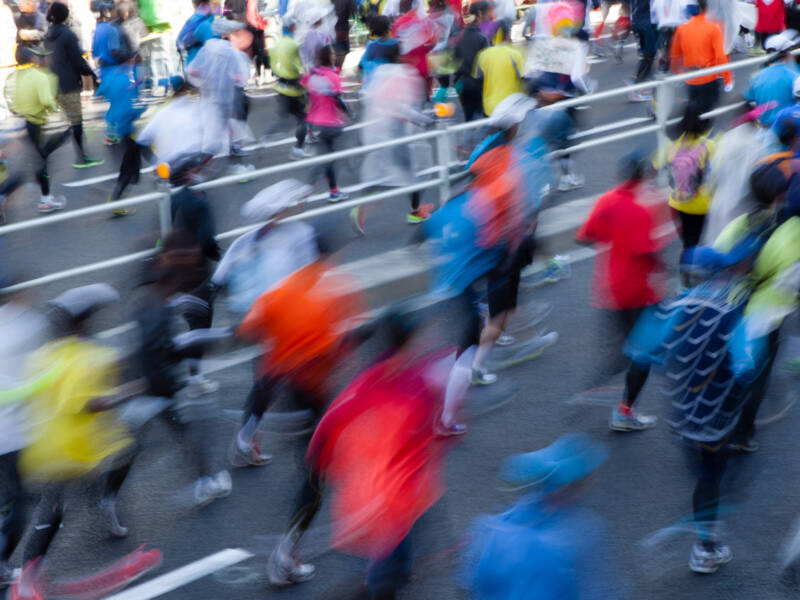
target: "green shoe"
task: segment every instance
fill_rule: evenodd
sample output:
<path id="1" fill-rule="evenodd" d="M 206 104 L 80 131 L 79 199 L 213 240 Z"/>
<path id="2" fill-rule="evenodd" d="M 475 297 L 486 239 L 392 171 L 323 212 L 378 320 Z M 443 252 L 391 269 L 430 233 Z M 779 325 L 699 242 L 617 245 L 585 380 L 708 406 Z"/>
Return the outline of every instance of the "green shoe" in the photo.
<path id="1" fill-rule="evenodd" d="M 77 169 L 88 168 L 104 164 L 104 160 L 95 159 L 86 157 L 82 162 L 73 163 L 73 167 Z"/>

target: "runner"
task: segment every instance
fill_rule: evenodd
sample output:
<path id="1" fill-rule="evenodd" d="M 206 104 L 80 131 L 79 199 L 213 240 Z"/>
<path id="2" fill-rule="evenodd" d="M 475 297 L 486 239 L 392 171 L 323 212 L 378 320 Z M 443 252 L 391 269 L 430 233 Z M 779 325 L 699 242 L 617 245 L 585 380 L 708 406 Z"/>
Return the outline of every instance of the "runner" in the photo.
<path id="1" fill-rule="evenodd" d="M 40 165 L 36 172 L 36 178 L 41 190 L 41 196 L 37 203 L 38 212 L 45 214 L 63 209 L 66 205 L 66 199 L 62 196 L 54 196 L 51 192 L 51 181 L 48 169 L 48 160 L 51 154 L 63 144 L 70 135 L 69 128 L 56 134 L 49 139 L 44 138 L 43 126 L 49 113 L 57 111 L 59 107 L 56 100 L 57 78 L 43 66 L 48 52 L 38 47 L 24 45 L 18 53 L 18 67 L 12 76 L 10 105 L 13 112 L 22 116 L 25 120 L 26 134 L 40 160 Z"/>
<path id="2" fill-rule="evenodd" d="M 521 52 L 511 45 L 511 27 L 503 23 L 500 27 L 501 42 L 495 46 L 481 50 L 476 59 L 473 75 L 476 79 L 483 81 L 483 111 L 489 117 L 497 105 L 508 96 L 522 91 L 522 77 L 524 73 L 524 58 Z"/>
<path id="3" fill-rule="evenodd" d="M 334 51 L 332 46 L 326 45 L 318 49 L 316 64 L 301 80 L 301 84 L 309 91 L 309 108 L 306 117 L 307 122 L 314 127 L 325 152 L 331 153 L 335 151 L 336 140 L 341 137 L 343 128 L 349 117 L 349 110 L 342 97 L 343 90 L 341 78 L 334 68 Z M 350 197 L 337 186 L 334 161 L 325 164 L 324 169 L 329 188 L 329 196 L 328 201 L 332 203 L 346 200 Z M 311 168 L 310 183 L 314 184 L 318 178 L 319 167 Z"/>
<path id="4" fill-rule="evenodd" d="M 649 78 L 656 55 L 658 42 L 658 32 L 655 26 L 651 21 L 651 0 L 630 0 L 632 26 L 639 43 L 639 52 L 640 58 L 633 84 L 641 83 Z M 639 91 L 630 93 L 629 99 L 635 102 L 652 101 L 652 92 Z"/>
<path id="5" fill-rule="evenodd" d="M 59 91 L 58 100 L 71 126 L 75 146 L 78 153 L 78 161 L 72 165 L 76 168 L 85 168 L 101 165 L 104 161 L 88 157 L 84 148 L 83 123 L 81 102 L 82 76 L 91 77 L 97 87 L 97 77 L 82 56 L 82 52 L 77 37 L 65 24 L 69 16 L 69 8 L 60 2 L 53 2 L 48 9 L 47 20 L 51 24 L 45 36 L 45 46 L 52 54 L 49 66 L 58 78 Z"/>
<path id="6" fill-rule="evenodd" d="M 490 17 L 491 8 L 488 2 L 480 1 L 470 4 L 469 15 L 469 22 L 456 42 L 454 53 L 454 57 L 460 64 L 455 73 L 455 86 L 459 91 L 459 99 L 461 103 L 465 122 L 468 122 L 483 116 L 482 83 L 473 76 L 475 69 L 475 61 L 481 51 L 489 46 L 489 40 L 481 33 L 480 25 Z"/>
<path id="7" fill-rule="evenodd" d="M 666 292 L 666 283 L 663 276 L 663 267 L 657 255 L 668 243 L 669 237 L 658 238 L 659 204 L 652 202 L 658 198 L 646 183 L 651 170 L 643 154 L 635 152 L 620 159 L 620 177 L 622 183 L 605 194 L 598 200 L 588 218 L 576 235 L 578 242 L 601 243 L 608 246 L 607 251 L 599 255 L 594 278 L 593 304 L 609 313 L 604 317 L 611 325 L 605 337 L 607 350 L 600 352 L 605 364 L 600 373 L 602 378 L 615 374 L 624 341 L 628 336 L 642 311 L 662 299 Z M 624 393 L 617 406 L 612 409 L 609 424 L 612 430 L 623 432 L 642 430 L 656 426 L 656 417 L 641 414 L 632 407 L 648 376 L 648 371 L 631 362 L 627 368 Z"/>
<path id="8" fill-rule="evenodd" d="M 722 32 L 719 25 L 705 18 L 708 0 L 697 0 L 696 14 L 687 22 L 677 28 L 671 44 L 670 63 L 673 71 L 678 72 L 688 69 L 701 69 L 729 63 L 725 52 Z M 698 112 L 702 114 L 716 107 L 720 96 L 720 77 L 724 82 L 724 89 L 726 93 L 733 91 L 733 75 L 729 70 L 722 73 L 704 76 L 686 80 L 689 93 L 689 105 L 695 105 Z"/>
<path id="9" fill-rule="evenodd" d="M 759 120 L 766 127 L 772 125 L 777 114 L 782 110 L 790 106 L 795 102 L 794 83 L 798 78 L 795 62 L 788 49 L 793 48 L 795 42 L 787 36 L 780 35 L 769 38 L 768 44 L 777 54 L 771 63 L 752 77 L 748 88 L 744 93 L 744 99 L 759 106 L 769 105 L 768 109 L 763 113 Z"/>
<path id="10" fill-rule="evenodd" d="M 178 34 L 177 41 L 177 47 L 183 59 L 185 68 L 189 66 L 205 43 L 216 36 L 210 28 L 215 19 L 214 8 L 215 0 L 192 0 L 196 11 L 185 23 Z"/>

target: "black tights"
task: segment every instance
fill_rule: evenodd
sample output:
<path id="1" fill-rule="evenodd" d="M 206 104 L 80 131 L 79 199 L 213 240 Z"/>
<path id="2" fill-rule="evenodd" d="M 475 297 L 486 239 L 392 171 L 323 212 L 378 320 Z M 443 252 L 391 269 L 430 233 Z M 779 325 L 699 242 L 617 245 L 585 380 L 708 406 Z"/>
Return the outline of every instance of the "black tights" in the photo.
<path id="1" fill-rule="evenodd" d="M 325 153 L 331 153 L 335 151 L 335 143 L 342 133 L 342 129 L 338 127 L 326 127 L 318 126 L 319 140 L 324 149 Z M 328 161 L 324 167 L 324 172 L 331 190 L 337 189 L 334 161 Z M 319 168 L 312 169 L 311 182 L 314 183 L 317 179 L 319 172 Z"/>
<path id="2" fill-rule="evenodd" d="M 5 486 L 2 495 L 2 507 L 5 514 L 2 524 L 3 547 L 0 556 L 0 562 L 7 563 L 22 538 L 24 531 L 25 498 L 21 480 L 17 467 L 19 452 L 13 452 L 0 456 L 0 468 Z"/>
<path id="3" fill-rule="evenodd" d="M 119 175 L 112 194 L 112 200 L 118 200 L 129 185 L 138 183 L 141 165 L 141 147 L 128 135 L 122 141 L 123 155 L 121 161 Z"/>
<path id="4" fill-rule="evenodd" d="M 45 141 L 42 131 L 42 126 L 26 120 L 26 129 L 27 135 L 41 159 L 42 164 L 36 175 L 36 179 L 40 186 L 42 195 L 47 196 L 50 192 L 50 180 L 47 167 L 47 161 L 49 157 L 57 148 L 61 146 L 68 137 L 71 129 L 67 129 Z"/>
<path id="5" fill-rule="evenodd" d="M 721 451 L 713 451 L 704 446 L 696 444 L 691 447 L 690 454 L 690 459 L 698 477 L 692 497 L 693 507 L 693 517 L 697 526 L 698 534 L 704 546 L 709 550 L 713 549 L 714 543 L 711 527 L 717 520 L 721 481 L 727 465 L 727 455 Z"/>

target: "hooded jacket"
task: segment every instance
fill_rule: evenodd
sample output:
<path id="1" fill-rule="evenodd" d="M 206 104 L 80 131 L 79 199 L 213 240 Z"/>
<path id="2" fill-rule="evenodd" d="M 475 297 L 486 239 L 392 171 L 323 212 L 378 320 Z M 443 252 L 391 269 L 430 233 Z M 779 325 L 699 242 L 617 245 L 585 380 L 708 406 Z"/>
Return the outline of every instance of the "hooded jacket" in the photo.
<path id="1" fill-rule="evenodd" d="M 52 24 L 45 35 L 45 44 L 47 49 L 52 52 L 51 59 L 51 71 L 57 76 L 59 85 L 59 93 L 64 94 L 77 91 L 82 88 L 81 75 L 94 77 L 93 71 L 84 59 L 76 34 L 63 24 Z"/>

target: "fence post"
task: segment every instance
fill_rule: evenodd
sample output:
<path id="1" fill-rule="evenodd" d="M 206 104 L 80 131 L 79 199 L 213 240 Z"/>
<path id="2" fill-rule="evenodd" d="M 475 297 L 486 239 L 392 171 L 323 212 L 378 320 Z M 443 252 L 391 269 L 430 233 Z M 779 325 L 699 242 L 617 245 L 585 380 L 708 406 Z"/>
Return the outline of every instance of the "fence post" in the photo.
<path id="1" fill-rule="evenodd" d="M 162 243 L 172 229 L 171 206 L 171 197 L 169 180 L 162 180 L 159 183 L 159 191 L 162 193 L 162 197 L 158 199 L 159 218 L 160 230 Z"/>
<path id="2" fill-rule="evenodd" d="M 451 186 L 450 185 L 450 177 L 449 166 L 451 161 L 450 134 L 443 119 L 436 124 L 440 134 L 436 136 L 437 154 L 437 158 L 439 166 L 439 178 L 440 182 L 439 191 L 439 206 L 444 205 L 449 199 Z"/>
<path id="3" fill-rule="evenodd" d="M 675 84 L 665 81 L 656 88 L 656 105 L 655 116 L 659 129 L 657 135 L 658 143 L 657 152 L 659 157 L 663 151 L 664 152 L 669 142 L 667 131 L 667 123 L 674 104 L 675 96 Z M 667 173 L 665 161 L 660 161 L 658 177 L 658 184 L 663 187 L 667 185 Z"/>

